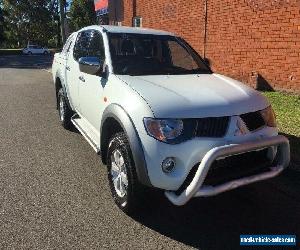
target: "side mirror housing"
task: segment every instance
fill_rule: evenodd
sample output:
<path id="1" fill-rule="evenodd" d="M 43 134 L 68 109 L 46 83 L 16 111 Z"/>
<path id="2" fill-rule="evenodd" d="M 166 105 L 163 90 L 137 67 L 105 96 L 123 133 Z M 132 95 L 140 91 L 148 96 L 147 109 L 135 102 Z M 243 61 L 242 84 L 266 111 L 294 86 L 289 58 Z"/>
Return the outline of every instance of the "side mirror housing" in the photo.
<path id="1" fill-rule="evenodd" d="M 80 71 L 88 74 L 95 75 L 99 74 L 103 69 L 103 61 L 96 57 L 81 57 L 79 60 L 79 67 Z"/>

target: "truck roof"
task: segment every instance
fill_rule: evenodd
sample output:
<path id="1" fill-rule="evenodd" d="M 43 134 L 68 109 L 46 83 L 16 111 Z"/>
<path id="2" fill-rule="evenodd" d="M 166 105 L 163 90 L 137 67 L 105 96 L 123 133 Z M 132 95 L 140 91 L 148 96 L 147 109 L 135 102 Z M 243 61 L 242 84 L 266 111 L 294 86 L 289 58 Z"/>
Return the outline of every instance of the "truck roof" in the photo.
<path id="1" fill-rule="evenodd" d="M 144 34 L 163 35 L 169 35 L 174 36 L 174 33 L 169 32 L 165 31 L 147 28 L 130 27 L 126 26 L 122 26 L 104 25 L 93 25 L 95 26 L 90 26 L 82 29 L 82 30 L 94 28 L 92 29 L 101 29 L 101 28 L 111 33 L 127 33 Z"/>

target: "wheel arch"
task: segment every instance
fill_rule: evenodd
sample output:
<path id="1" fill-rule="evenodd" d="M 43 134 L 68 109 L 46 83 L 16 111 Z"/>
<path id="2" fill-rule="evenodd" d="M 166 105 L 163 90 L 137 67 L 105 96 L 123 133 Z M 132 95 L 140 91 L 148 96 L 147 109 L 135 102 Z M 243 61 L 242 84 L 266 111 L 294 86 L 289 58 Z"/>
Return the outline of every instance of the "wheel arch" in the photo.
<path id="1" fill-rule="evenodd" d="M 135 126 L 131 118 L 128 114 L 120 105 L 116 104 L 110 104 L 105 110 L 102 117 L 100 133 L 100 140 L 101 158 L 103 163 L 106 164 L 107 162 L 107 155 L 108 143 L 111 137 L 114 133 L 122 131 L 126 134 L 130 147 L 135 165 L 136 171 L 139 181 L 143 184 L 147 186 L 152 186 L 149 178 L 143 149 L 141 141 Z"/>

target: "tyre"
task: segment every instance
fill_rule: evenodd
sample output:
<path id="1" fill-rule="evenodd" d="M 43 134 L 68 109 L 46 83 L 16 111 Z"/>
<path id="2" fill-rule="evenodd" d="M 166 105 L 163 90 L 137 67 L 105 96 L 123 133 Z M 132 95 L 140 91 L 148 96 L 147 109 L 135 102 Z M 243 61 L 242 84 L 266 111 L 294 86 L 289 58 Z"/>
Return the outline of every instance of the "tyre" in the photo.
<path id="1" fill-rule="evenodd" d="M 135 165 L 133 160 L 131 151 L 126 135 L 122 132 L 114 135 L 109 142 L 109 146 L 107 154 L 107 162 L 108 178 L 109 184 L 113 198 L 115 202 L 120 209 L 127 214 L 132 214 L 138 211 L 140 207 L 143 191 L 144 193 L 144 187 L 139 182 L 136 174 Z"/>
<path id="2" fill-rule="evenodd" d="M 46 51 L 43 52 L 44 55 L 48 55 L 49 53 Z"/>
<path id="3" fill-rule="evenodd" d="M 26 54 L 31 55 L 32 55 L 32 52 L 30 51 Z"/>
<path id="4" fill-rule="evenodd" d="M 70 129 L 72 124 L 71 122 L 71 118 L 73 114 L 73 112 L 69 107 L 66 100 L 63 89 L 61 88 L 58 93 L 58 108 L 60 121 L 62 125 L 65 129 Z"/>

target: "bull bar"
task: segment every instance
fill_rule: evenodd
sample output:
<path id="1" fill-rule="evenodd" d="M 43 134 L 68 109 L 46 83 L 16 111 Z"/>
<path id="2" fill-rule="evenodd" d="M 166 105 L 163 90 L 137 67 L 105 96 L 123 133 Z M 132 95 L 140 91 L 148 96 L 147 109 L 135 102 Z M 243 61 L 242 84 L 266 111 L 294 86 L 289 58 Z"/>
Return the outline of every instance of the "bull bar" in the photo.
<path id="1" fill-rule="evenodd" d="M 201 162 L 192 181 L 180 195 L 176 195 L 174 191 L 165 191 L 165 194 L 169 201 L 175 205 L 180 206 L 185 205 L 192 197 L 204 197 L 216 195 L 223 192 L 234 189 L 238 187 L 277 176 L 281 172 L 289 165 L 290 157 L 290 151 L 289 142 L 287 138 L 281 135 L 261 139 L 257 141 L 252 141 L 239 144 L 233 144 L 221 146 L 213 148 L 206 153 Z M 271 166 L 269 171 L 258 174 L 237 179 L 215 186 L 204 186 L 203 183 L 210 168 L 213 162 L 219 158 L 266 148 L 272 146 L 277 146 L 277 153 L 278 157 L 274 166 Z"/>

